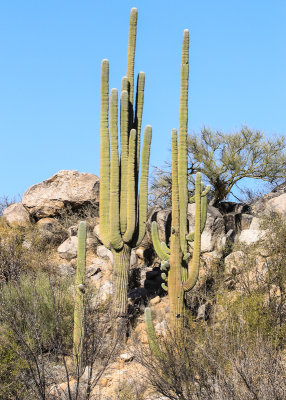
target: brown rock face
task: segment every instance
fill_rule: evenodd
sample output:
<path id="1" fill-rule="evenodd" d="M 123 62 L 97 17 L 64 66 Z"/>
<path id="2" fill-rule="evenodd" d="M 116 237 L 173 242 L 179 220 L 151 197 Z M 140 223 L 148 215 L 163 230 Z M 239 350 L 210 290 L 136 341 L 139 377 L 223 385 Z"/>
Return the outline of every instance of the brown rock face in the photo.
<path id="1" fill-rule="evenodd" d="M 38 184 L 32 186 L 24 193 L 22 201 L 24 207 L 28 210 L 30 214 L 38 219 L 57 215 L 61 209 L 62 209 L 69 204 L 72 208 L 76 208 L 89 203 L 98 205 L 99 201 L 99 179 L 96 175 L 89 173 L 80 173 L 77 171 L 62 170 L 46 180 Z"/>

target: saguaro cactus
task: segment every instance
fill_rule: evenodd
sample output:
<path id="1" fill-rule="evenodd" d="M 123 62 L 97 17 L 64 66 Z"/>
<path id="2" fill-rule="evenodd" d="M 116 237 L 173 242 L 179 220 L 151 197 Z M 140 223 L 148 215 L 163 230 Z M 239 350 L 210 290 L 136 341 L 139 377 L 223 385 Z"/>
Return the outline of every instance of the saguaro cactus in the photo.
<path id="1" fill-rule="evenodd" d="M 86 222 L 81 221 L 79 225 L 78 232 L 78 246 L 77 259 L 76 282 L 75 284 L 76 288 L 76 292 L 74 314 L 74 321 L 73 344 L 73 351 L 74 363 L 78 373 L 80 373 L 82 366 L 82 356 L 84 333 L 84 311 L 85 303 L 84 305 L 85 289 L 86 267 Z"/>
<path id="2" fill-rule="evenodd" d="M 116 89 L 111 89 L 110 102 L 110 136 L 109 132 L 109 65 L 108 60 L 102 60 L 101 77 L 101 145 L 100 150 L 101 154 L 100 167 L 100 234 L 104 245 L 112 251 L 114 259 L 113 280 L 113 299 L 115 316 L 123 321 L 127 316 L 127 302 L 128 274 L 130 263 L 131 249 L 139 245 L 144 237 L 147 214 L 147 200 L 149 161 L 152 130 L 151 125 L 145 128 L 141 162 L 140 188 L 139 181 L 140 137 L 143 108 L 145 77 L 143 72 L 138 73 L 135 107 L 133 107 L 134 79 L 134 62 L 136 38 L 137 16 L 137 8 L 132 8 L 130 17 L 129 38 L 127 64 L 127 76 L 122 79 L 120 102 L 120 159 L 118 152 L 118 94 Z"/>
<path id="3" fill-rule="evenodd" d="M 195 203 L 195 228 L 194 233 L 187 233 L 187 213 L 188 199 L 187 176 L 187 131 L 188 109 L 188 86 L 189 64 L 189 32 L 185 29 L 183 39 L 183 46 L 181 70 L 181 90 L 179 120 L 179 141 L 177 138 L 177 133 L 176 129 L 172 130 L 172 215 L 170 245 L 170 249 L 163 243 L 159 241 L 157 226 L 156 222 L 152 222 L 152 236 L 154 247 L 157 253 L 162 260 L 161 268 L 163 271 L 162 278 L 166 280 L 167 284 L 162 284 L 163 288 L 168 291 L 170 303 L 171 329 L 179 332 L 182 326 L 184 311 L 184 299 L 185 293 L 193 288 L 197 280 L 199 272 L 201 238 L 201 234 L 206 222 L 207 208 L 207 194 L 209 187 L 203 192 L 200 173 L 196 173 L 195 184 L 195 196 L 189 200 Z M 146 316 L 147 331 L 152 332 L 150 315 L 150 311 L 147 309 Z M 194 241 L 193 253 L 191 261 L 188 251 L 188 241 Z M 168 275 L 164 271 L 169 270 Z M 154 343 L 154 338 L 152 337 L 152 343 Z"/>

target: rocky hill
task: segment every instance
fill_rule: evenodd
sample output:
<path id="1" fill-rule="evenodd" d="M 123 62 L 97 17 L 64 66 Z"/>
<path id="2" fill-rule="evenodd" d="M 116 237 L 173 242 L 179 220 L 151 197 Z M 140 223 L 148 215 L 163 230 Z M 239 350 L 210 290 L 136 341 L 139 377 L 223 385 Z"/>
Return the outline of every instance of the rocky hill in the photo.
<path id="1" fill-rule="evenodd" d="M 206 226 L 202 236 L 200 277 L 194 291 L 188 297 L 187 301 L 193 320 L 215 324 L 225 318 L 229 304 L 233 304 L 244 293 L 255 290 L 269 284 L 268 276 L 271 257 L 271 250 L 264 240 L 269 241 L 269 218 L 286 221 L 286 183 L 250 205 L 227 202 L 221 203 L 219 209 L 208 205 Z M 79 220 L 87 220 L 87 280 L 97 304 L 106 304 L 112 295 L 112 253 L 104 247 L 100 239 L 98 209 L 99 205 L 99 178 L 92 174 L 75 171 L 61 171 L 46 180 L 27 189 L 20 203 L 10 205 L 4 212 L 3 216 L 9 229 L 31 226 L 36 227 L 37 233 L 49 247 L 49 265 L 53 265 L 53 274 L 59 278 L 67 278 L 73 281 L 75 273 L 78 241 L 77 235 Z M 168 298 L 161 288 L 162 281 L 159 261 L 153 249 L 150 232 L 151 221 L 157 220 L 160 239 L 168 244 L 171 226 L 171 213 L 169 209 L 162 210 L 154 208 L 149 213 L 146 235 L 142 245 L 132 252 L 130 271 L 130 288 L 128 298 L 132 323 L 132 331 L 125 347 L 123 346 L 106 368 L 102 370 L 90 395 L 90 399 L 107 399 L 124 398 L 125 389 L 143 384 L 146 371 L 136 358 L 136 353 L 131 336 L 136 335 L 143 348 L 148 346 L 142 314 L 146 305 L 150 305 L 155 317 L 155 329 L 159 337 L 164 337 L 168 329 Z M 54 364 L 53 368 L 57 373 L 57 377 L 48 386 L 49 398 L 70 398 L 68 391 L 75 392 L 77 387 L 83 393 L 88 382 L 99 371 L 90 371 L 88 366 L 78 382 L 72 378 L 68 385 L 65 372 L 65 366 Z M 33 252 L 34 241 L 27 229 L 20 245 Z M 190 228 L 194 228 L 194 204 L 188 204 L 188 219 Z M 146 388 L 143 397 L 125 397 L 130 398 L 154 399 L 159 397 Z M 277 298 L 282 297 L 281 288 L 274 282 L 271 287 Z M 218 293 L 223 294 L 221 302 L 214 290 L 219 287 Z"/>

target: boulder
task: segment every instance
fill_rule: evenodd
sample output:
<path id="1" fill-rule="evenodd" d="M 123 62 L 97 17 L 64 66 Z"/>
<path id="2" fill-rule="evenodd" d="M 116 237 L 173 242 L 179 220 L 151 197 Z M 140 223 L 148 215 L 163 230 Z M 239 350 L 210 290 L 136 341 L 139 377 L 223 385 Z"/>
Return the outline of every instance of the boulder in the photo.
<path id="1" fill-rule="evenodd" d="M 228 276 L 233 276 L 240 272 L 240 270 L 243 265 L 245 261 L 245 255 L 243 251 L 236 251 L 231 253 L 224 259 L 225 273 Z"/>
<path id="2" fill-rule="evenodd" d="M 59 230 L 60 229 L 60 225 L 56 219 L 52 218 L 43 218 L 37 222 L 37 225 L 41 230 L 51 232 L 55 232 Z"/>
<path id="3" fill-rule="evenodd" d="M 96 298 L 96 300 L 99 300 L 99 302 L 105 302 L 112 294 L 112 283 L 111 281 L 107 281 L 102 285 L 101 285 L 98 291 Z"/>
<path id="4" fill-rule="evenodd" d="M 3 215 L 3 216 L 9 224 L 25 225 L 26 224 L 30 221 L 29 214 L 25 208 L 22 203 L 14 203 L 9 206 L 4 210 Z"/>
<path id="5" fill-rule="evenodd" d="M 60 276 L 64 276 L 69 277 L 75 274 L 75 271 L 73 267 L 69 264 L 59 264 L 57 267 L 57 272 Z"/>
<path id="6" fill-rule="evenodd" d="M 120 359 L 124 361 L 125 362 L 129 362 L 133 360 L 134 359 L 134 355 L 131 353 L 124 353 L 120 354 Z"/>
<path id="7" fill-rule="evenodd" d="M 98 268 L 103 271 L 110 270 L 108 271 L 112 271 L 112 267 L 109 259 L 104 259 L 96 257 L 91 260 L 92 261 L 92 265 L 96 268 Z"/>
<path id="8" fill-rule="evenodd" d="M 105 259 L 109 259 L 113 264 L 113 255 L 111 251 L 104 246 L 102 245 L 97 247 L 97 253 L 98 257 Z"/>
<path id="9" fill-rule="evenodd" d="M 241 230 L 248 229 L 249 229 L 250 226 L 253 218 L 254 217 L 250 214 L 242 213 L 240 217 L 240 226 Z"/>
<path id="10" fill-rule="evenodd" d="M 98 205 L 99 199 L 99 178 L 95 175 L 88 173 L 80 173 L 77 171 L 62 170 L 46 180 L 30 187 L 23 195 L 22 202 L 24 206 L 32 216 L 38 219 L 57 215 L 62 210 L 68 206 L 72 208 L 78 208 L 89 203 L 94 205 Z"/>
<path id="11" fill-rule="evenodd" d="M 285 218 L 286 218 L 286 193 L 281 194 L 281 195 L 271 199 L 267 202 L 267 208 L 271 211 L 279 213 Z"/>
<path id="12" fill-rule="evenodd" d="M 78 238 L 76 236 L 72 236 L 63 242 L 58 248 L 58 250 L 57 250 L 60 257 L 69 261 L 77 257 Z"/>
<path id="13" fill-rule="evenodd" d="M 254 214 L 258 215 L 261 213 L 265 213 L 265 211 L 271 211 L 280 212 L 286 218 L 286 181 L 280 185 L 275 188 L 269 193 L 263 196 L 256 201 L 251 207 Z"/>
<path id="14" fill-rule="evenodd" d="M 102 242 L 100 234 L 100 224 L 96 224 L 93 230 L 93 233 L 96 238 L 97 238 L 100 243 L 102 243 Z"/>
<path id="15" fill-rule="evenodd" d="M 249 229 L 254 230 L 261 230 L 261 218 L 255 217 L 254 216 L 249 227 Z"/>
<path id="16" fill-rule="evenodd" d="M 138 258 L 135 250 L 133 248 L 131 252 L 130 263 L 130 267 L 133 267 L 137 266 L 138 260 Z"/>
<path id="17" fill-rule="evenodd" d="M 201 237 L 201 253 L 207 252 L 211 252 L 215 249 L 216 245 L 221 238 L 225 236 L 225 226 L 223 217 L 219 210 L 212 206 L 208 205 L 207 212 L 207 219 L 205 227 Z M 192 232 L 194 231 L 195 221 L 195 204 L 188 204 L 188 211 L 189 231 Z M 194 244 L 191 242 L 191 246 Z"/>
<path id="18" fill-rule="evenodd" d="M 86 269 L 86 274 L 87 278 L 89 278 L 101 272 L 101 268 L 98 266 L 94 264 L 87 266 Z"/>
<path id="19" fill-rule="evenodd" d="M 239 242 L 249 245 L 253 244 L 264 238 L 265 235 L 265 231 L 257 229 L 244 229 L 240 234 L 238 238 Z"/>

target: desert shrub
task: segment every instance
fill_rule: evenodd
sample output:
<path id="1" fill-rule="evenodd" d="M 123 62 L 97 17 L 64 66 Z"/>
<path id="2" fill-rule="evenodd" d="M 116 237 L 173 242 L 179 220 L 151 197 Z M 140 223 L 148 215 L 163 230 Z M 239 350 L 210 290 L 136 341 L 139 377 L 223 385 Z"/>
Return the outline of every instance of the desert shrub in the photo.
<path id="1" fill-rule="evenodd" d="M 11 358 L 11 369 L 17 372 L 19 384 L 33 391 L 33 398 L 45 398 L 46 387 L 50 382 L 51 376 L 47 375 L 46 368 L 47 362 L 61 354 L 72 346 L 71 338 L 73 318 L 73 302 L 71 294 L 68 288 L 68 282 L 58 281 L 43 273 L 34 274 L 30 273 L 21 275 L 17 282 L 11 282 L 7 284 L 2 284 L 0 296 L 0 322 L 7 345 L 5 351 L 9 354 L 17 354 Z M 18 365 L 19 360 L 23 361 Z"/>
<path id="2" fill-rule="evenodd" d="M 258 335 L 262 337 L 263 339 L 271 341 L 272 345 L 275 346 L 282 347 L 285 343 L 286 324 L 278 324 L 276 313 L 273 313 L 265 295 L 262 291 L 253 291 L 251 294 L 239 295 L 232 305 L 228 308 L 229 318 L 237 331 L 243 329 L 244 335 L 250 339 Z"/>
<path id="3" fill-rule="evenodd" d="M 147 379 L 154 391 L 173 400 L 219 400 L 223 399 L 234 400 L 281 400 L 285 398 L 286 392 L 286 376 L 282 353 L 275 349 L 270 342 L 257 335 L 251 339 L 235 329 L 231 334 L 230 326 L 212 329 L 205 325 L 205 330 L 200 332 L 202 338 L 198 338 L 193 329 L 185 329 L 181 337 L 174 337 L 170 333 L 164 338 L 159 341 L 161 350 L 161 357 L 157 358 L 142 346 L 137 358 L 147 369 Z"/>
<path id="4" fill-rule="evenodd" d="M 251 335 L 255 335 L 258 331 L 264 338 L 268 337 L 276 346 L 283 346 L 286 344 L 285 340 L 286 324 L 286 309 L 285 305 L 286 291 L 286 246 L 285 242 L 286 232 L 286 221 L 278 214 L 272 213 L 262 217 L 260 227 L 265 233 L 263 239 L 255 243 L 248 246 L 240 244 L 235 246 L 235 250 L 243 250 L 243 258 L 236 267 L 237 273 L 231 278 L 234 280 L 237 291 L 237 298 L 235 302 L 228 307 L 228 311 L 231 316 L 238 321 L 243 319 L 245 330 Z M 220 296 L 219 302 L 224 302 Z"/>
<path id="5" fill-rule="evenodd" d="M 65 394 L 67 399 L 88 399 L 92 390 L 98 383 L 103 373 L 119 350 L 119 340 L 114 336 L 109 304 L 102 304 L 87 286 L 86 293 L 86 304 L 85 332 L 83 356 L 83 369 L 78 371 L 77 366 L 72 363 L 72 345 L 74 302 L 73 293 L 74 289 L 69 280 L 48 275 L 47 273 L 37 271 L 36 273 L 23 273 L 16 282 L 2 283 L 0 294 L 0 322 L 5 340 L 5 353 L 10 360 L 7 366 L 16 377 L 21 388 L 25 388 L 30 394 L 25 398 L 34 399 L 47 399 L 48 390 L 52 384 L 59 383 L 66 381 L 69 389 Z M 85 389 L 80 392 L 76 390 L 77 395 L 71 389 L 70 383 L 75 377 L 77 389 L 80 384 L 80 376 L 87 366 L 88 383 Z M 3 387 L 11 397 L 14 390 L 7 388 L 6 384 L 0 380 L 0 394 Z M 61 377 L 59 382 L 56 373 L 59 367 L 61 371 Z M 56 392 L 55 397 L 50 397 L 57 399 L 60 394 Z M 53 365 L 58 367 L 53 371 Z"/>
<path id="6" fill-rule="evenodd" d="M 47 236 L 40 228 L 34 225 L 30 224 L 23 226 L 16 225 L 10 226 L 2 219 L 0 219 L 0 282 L 4 282 L 17 281 L 22 273 L 29 271 L 34 271 L 49 270 L 51 267 L 51 254 L 54 246 L 66 238 L 66 233 L 59 231 L 58 235 L 51 235 Z"/>
<path id="7" fill-rule="evenodd" d="M 32 350 L 37 349 L 44 351 L 49 351 L 59 346 L 58 340 L 58 324 L 61 323 L 61 336 L 67 340 L 67 345 L 71 345 L 68 341 L 72 327 L 73 301 L 71 292 L 68 288 L 70 282 L 62 280 L 58 280 L 44 273 L 30 274 L 22 274 L 18 282 L 14 283 L 10 283 L 2 286 L 2 292 L 0 296 L 1 304 L 0 318 L 13 334 L 17 340 L 17 338 L 28 343 Z"/>
<path id="8" fill-rule="evenodd" d="M 70 205 L 66 205 L 62 210 L 60 210 L 56 218 L 65 229 L 68 229 L 70 226 L 77 225 L 79 221 L 84 220 L 88 222 L 98 222 L 98 205 L 95 203 L 87 203 L 79 208 L 74 208 Z"/>
<path id="9" fill-rule="evenodd" d="M 23 227 L 16 226 L 11 229 L 1 218 L 0 223 L 0 282 L 2 281 L 7 282 L 13 280 L 17 280 L 21 273 L 28 265 L 28 260 L 26 256 L 26 251 L 23 245 L 25 233 Z"/>
<path id="10" fill-rule="evenodd" d="M 122 381 L 115 393 L 116 399 L 121 400 L 142 400 L 146 399 L 145 394 L 146 396 L 146 391 L 145 393 L 146 387 L 141 383 L 142 384 L 138 384 L 138 382 L 128 379 L 130 380 L 126 380 Z"/>
<path id="11" fill-rule="evenodd" d="M 25 387 L 21 381 L 22 371 L 26 369 L 27 365 L 25 361 L 22 357 L 19 357 L 19 353 L 17 344 L 15 342 L 11 341 L 8 342 L 3 332 L 1 332 L 0 347 L 0 398 L 3 400 L 25 399 L 29 397 Z"/>

